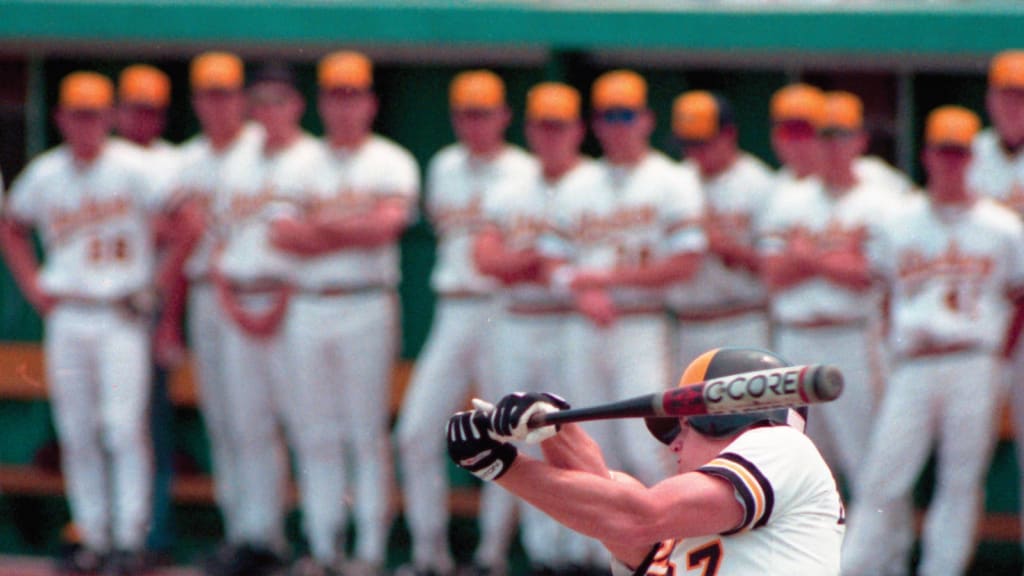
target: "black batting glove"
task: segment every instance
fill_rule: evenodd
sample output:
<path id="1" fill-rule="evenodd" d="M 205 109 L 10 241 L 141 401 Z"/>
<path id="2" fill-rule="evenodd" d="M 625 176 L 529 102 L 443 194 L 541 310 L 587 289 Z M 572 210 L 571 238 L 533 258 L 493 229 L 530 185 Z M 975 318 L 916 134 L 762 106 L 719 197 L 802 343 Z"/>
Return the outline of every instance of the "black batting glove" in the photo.
<path id="1" fill-rule="evenodd" d="M 529 420 L 534 414 L 551 412 L 569 409 L 570 405 L 566 400 L 554 394 L 533 392 L 527 393 L 517 392 L 505 396 L 497 404 L 491 415 L 491 423 L 495 433 L 501 437 L 513 438 L 519 440 L 524 440 L 530 443 L 537 443 L 555 435 L 560 428 L 556 426 L 548 426 L 531 430 L 528 426 Z"/>
<path id="2" fill-rule="evenodd" d="M 495 439 L 490 435 L 492 431 L 489 413 L 479 410 L 458 412 L 449 419 L 446 436 L 449 457 L 459 466 L 485 481 L 496 480 L 506 472 L 516 458 L 519 451 L 512 445 Z"/>

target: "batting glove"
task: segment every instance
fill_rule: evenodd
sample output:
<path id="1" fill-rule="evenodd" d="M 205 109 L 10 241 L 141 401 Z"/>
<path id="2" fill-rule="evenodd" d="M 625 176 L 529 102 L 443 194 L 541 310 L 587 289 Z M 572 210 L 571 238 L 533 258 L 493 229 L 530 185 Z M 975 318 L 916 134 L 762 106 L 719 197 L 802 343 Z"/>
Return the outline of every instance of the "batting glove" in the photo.
<path id="1" fill-rule="evenodd" d="M 507 395 L 500 400 L 491 414 L 491 422 L 496 434 L 500 437 L 526 441 L 531 444 L 538 443 L 555 435 L 559 429 L 557 424 L 531 430 L 528 426 L 529 421 L 532 416 L 539 413 L 550 413 L 571 408 L 569 403 L 559 396 L 549 393 L 526 393 L 519 392 Z"/>
<path id="2" fill-rule="evenodd" d="M 489 414 L 480 410 L 458 412 L 449 419 L 447 429 L 447 444 L 449 457 L 459 466 L 485 481 L 498 479 L 506 472 L 518 455 L 517 449 L 512 445 L 493 438 Z"/>

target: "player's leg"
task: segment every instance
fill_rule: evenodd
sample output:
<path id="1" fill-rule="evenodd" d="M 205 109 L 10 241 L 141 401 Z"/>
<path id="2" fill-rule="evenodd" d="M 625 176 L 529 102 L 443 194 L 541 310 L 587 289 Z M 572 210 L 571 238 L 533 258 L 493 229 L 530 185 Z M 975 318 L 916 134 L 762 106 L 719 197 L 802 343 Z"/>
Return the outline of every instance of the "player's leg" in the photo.
<path id="1" fill-rule="evenodd" d="M 398 330 L 397 304 L 390 293 L 378 293 L 355 299 L 350 303 L 347 335 L 340 349 L 341 359 L 339 369 L 344 385 L 347 430 L 345 436 L 353 451 L 354 461 L 359 463 L 355 470 L 353 501 L 357 537 L 353 565 L 347 570 L 355 576 L 379 573 L 385 564 L 392 517 L 390 506 L 391 488 L 394 484 L 391 449 L 389 440 L 390 394 Z"/>
<path id="2" fill-rule="evenodd" d="M 286 451 L 278 432 L 271 380 L 273 367 L 269 364 L 276 347 L 281 347 L 279 335 L 266 340 L 257 340 L 242 332 L 240 328 L 230 323 L 225 325 L 223 345 L 223 362 L 225 390 L 230 412 L 229 420 L 231 443 L 235 447 L 238 476 L 239 502 L 244 503 L 239 509 L 238 522 L 239 540 L 246 546 L 264 549 L 282 549 L 284 544 L 283 511 L 287 473 Z"/>
<path id="3" fill-rule="evenodd" d="M 1011 414 L 1016 438 L 1014 444 L 1018 463 L 1024 463 L 1024 380 L 1024 343 L 1016 347 L 1014 356 L 1006 363 L 1003 371 L 1004 387 L 1008 386 L 1010 390 Z M 1024 548 L 1024 498 L 1020 498 L 1021 508 L 1019 516 L 1021 523 L 1021 547 Z M 1018 493 L 1024 496 L 1024 473 L 1018 475 Z"/>
<path id="4" fill-rule="evenodd" d="M 647 394 L 668 388 L 670 384 L 668 365 L 668 348 L 670 344 L 667 320 L 659 315 L 638 315 L 620 318 L 615 329 L 613 354 L 615 363 L 613 397 L 619 400 Z M 617 449 L 626 469 L 647 485 L 652 485 L 669 475 L 669 452 L 649 433 L 641 420 L 631 419 L 619 419 L 611 421 L 617 426 Z"/>
<path id="5" fill-rule="evenodd" d="M 901 513 L 930 454 L 935 431 L 933 408 L 932 370 L 928 361 L 912 360 L 898 363 L 892 371 L 889 385 L 880 406 L 861 475 L 862 496 L 852 505 L 842 552 L 842 574 L 852 576 L 872 576 L 886 573 L 890 567 L 882 565 L 892 559 L 878 551 L 887 549 L 887 541 L 898 536 L 892 532 L 901 522 L 892 515 Z M 901 529 L 910 530 L 912 526 L 905 526 Z"/>
<path id="6" fill-rule="evenodd" d="M 111 548 L 109 533 L 111 524 L 106 461 L 101 441 L 101 415 L 98 390 L 99 384 L 92 359 L 95 354 L 96 346 L 88 336 L 91 317 L 70 306 L 59 306 L 46 318 L 44 347 L 46 360 L 45 364 L 55 426 L 61 448 L 61 458 L 71 516 L 81 534 L 83 546 L 101 555 Z"/>
<path id="7" fill-rule="evenodd" d="M 344 388 L 351 383 L 351 377 L 340 372 L 339 334 L 346 320 L 335 299 L 324 299 L 314 296 L 297 296 L 292 301 L 283 329 L 286 352 L 285 360 L 288 364 L 287 379 L 275 378 L 277 404 L 281 407 L 290 441 L 295 453 L 295 470 L 301 504 L 304 531 L 314 562 L 324 566 L 338 566 L 344 553 L 343 547 L 346 522 L 344 501 L 346 488 L 343 455 L 343 430 L 345 414 L 342 408 L 349 401 Z"/>
<path id="8" fill-rule="evenodd" d="M 469 390 L 471 365 L 469 341 L 477 335 L 476 322 L 481 321 L 481 302 L 447 301 L 441 298 L 425 346 L 418 358 L 401 406 L 396 436 L 400 459 L 405 519 L 412 537 L 412 564 L 418 570 L 449 574 L 455 569 L 448 542 L 448 507 L 449 485 L 443 433 L 439 434 L 451 414 L 462 408 Z"/>
<path id="9" fill-rule="evenodd" d="M 189 292 L 187 328 L 197 382 L 200 409 L 209 443 L 214 485 L 214 495 L 222 516 L 226 539 L 229 544 L 238 542 L 237 516 L 240 505 L 237 466 L 235 462 L 236 453 L 230 442 L 231 438 L 229 418 L 230 410 L 226 396 L 226 385 L 223 373 L 222 358 L 223 324 L 228 321 L 218 303 L 211 283 L 194 283 Z"/>
<path id="10" fill-rule="evenodd" d="M 935 490 L 922 533 L 922 557 L 918 573 L 925 576 L 965 573 L 974 549 L 976 526 L 984 505 L 983 492 L 984 482 L 996 436 L 997 410 L 1000 386 L 997 360 L 992 355 L 978 354 L 949 355 L 938 361 L 940 369 L 929 384 L 940 388 L 942 409 L 940 426 Z M 969 401 L 963 401 L 963 382 L 972 382 Z"/>
<path id="11" fill-rule="evenodd" d="M 114 545 L 119 551 L 137 554 L 142 552 L 151 512 L 151 491 L 153 468 L 152 455 L 149 449 L 149 431 L 147 413 L 150 388 L 150 352 L 147 325 L 143 319 L 121 317 L 119 312 L 112 311 L 110 321 L 105 327 L 98 362 L 101 386 L 100 394 L 105 443 L 110 457 L 115 516 L 113 529 Z"/>
<path id="12" fill-rule="evenodd" d="M 538 352 L 543 349 L 545 341 L 537 339 L 539 335 L 535 321 L 529 318 L 512 316 L 500 311 L 496 328 L 488 341 L 483 343 L 478 353 L 479 366 L 474 379 L 480 397 L 495 402 L 506 394 L 517 391 L 529 391 L 537 389 Z M 515 532 L 517 510 L 521 505 L 514 496 L 499 487 L 490 487 L 488 483 L 483 486 L 481 492 L 479 523 L 481 536 L 474 554 L 474 563 L 478 572 L 503 573 L 506 569 L 508 551 Z M 528 446 L 522 449 L 534 456 L 539 456 L 539 448 Z"/>

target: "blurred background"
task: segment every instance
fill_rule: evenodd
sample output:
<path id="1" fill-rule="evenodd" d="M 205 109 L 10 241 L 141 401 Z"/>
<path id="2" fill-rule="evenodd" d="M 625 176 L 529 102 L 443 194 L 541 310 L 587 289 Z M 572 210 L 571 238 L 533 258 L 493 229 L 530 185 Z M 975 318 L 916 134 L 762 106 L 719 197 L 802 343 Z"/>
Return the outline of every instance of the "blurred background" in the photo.
<path id="1" fill-rule="evenodd" d="M 376 130 L 409 148 L 423 167 L 431 155 L 453 140 L 447 112 L 447 87 L 453 75 L 466 68 L 488 67 L 505 78 L 513 111 L 521 112 L 527 88 L 542 80 L 560 80 L 575 85 L 586 95 L 595 76 L 618 66 L 636 69 L 649 81 L 651 106 L 660 121 L 652 143 L 673 155 L 668 123 L 671 100 L 686 89 L 713 89 L 729 96 L 735 105 L 742 147 L 776 166 L 768 141 L 770 94 L 788 82 L 805 81 L 829 90 L 848 90 L 862 96 L 873 152 L 920 180 L 918 144 L 925 114 L 937 106 L 955 102 L 984 115 L 985 74 L 990 57 L 1000 50 L 1024 47 L 1024 2 L 1013 0 L 475 0 L 181 0 L 0 0 L 0 169 L 8 186 L 33 156 L 58 142 L 50 114 L 61 77 L 84 67 L 114 76 L 126 65 L 143 62 L 162 68 L 172 78 L 172 106 L 167 138 L 178 144 L 198 130 L 188 102 L 187 67 L 190 58 L 208 48 L 234 50 L 252 67 L 271 56 L 295 63 L 306 96 L 315 95 L 314 63 L 333 49 L 352 48 L 366 52 L 376 63 L 376 87 L 381 103 Z M 39 363 L 40 323 L 4 268 L 0 270 L 0 532 L 1 554 L 49 555 L 59 546 L 67 515 L 59 480 L 32 472 L 45 462 L 53 434 Z M 988 483 L 988 501 L 977 574 L 1020 573 L 1017 466 L 1010 447 L 1012 432 L 1005 425 Z M 432 320 L 433 298 L 427 283 L 434 256 L 434 235 L 423 220 L 407 231 L 402 243 L 402 355 L 406 368 L 419 352 Z M 217 538 L 216 514 L 201 483 L 176 485 L 176 554 L 185 559 Z M 201 476 L 209 469 L 203 432 L 185 372 L 176 375 L 174 442 L 180 470 Z M 518 113 L 509 132 L 510 141 L 523 143 L 522 118 Z M 303 125 L 316 135 L 322 132 L 311 104 Z M 393 539 L 397 564 L 403 554 L 400 522 Z M 472 515 L 472 496 L 456 514 Z M 922 503 L 928 498 L 927 481 L 918 492 Z M 585 151 L 596 155 L 596 143 L 588 140 Z M 456 523 L 452 530 L 474 530 Z M 466 533 L 468 552 L 474 534 Z"/>

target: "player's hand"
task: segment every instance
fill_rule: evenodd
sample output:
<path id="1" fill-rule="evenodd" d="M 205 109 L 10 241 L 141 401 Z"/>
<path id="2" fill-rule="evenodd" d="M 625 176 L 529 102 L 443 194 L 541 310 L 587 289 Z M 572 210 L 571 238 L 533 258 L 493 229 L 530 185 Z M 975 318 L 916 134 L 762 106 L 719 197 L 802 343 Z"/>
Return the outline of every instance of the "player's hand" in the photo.
<path id="1" fill-rule="evenodd" d="M 602 328 L 611 326 L 615 321 L 617 317 L 617 310 L 611 297 L 605 290 L 597 289 L 590 289 L 577 292 L 575 301 L 576 306 L 580 312 L 589 318 L 597 325 Z"/>
<path id="2" fill-rule="evenodd" d="M 51 295 L 39 286 L 37 281 L 34 287 L 26 293 L 26 298 L 40 316 L 46 317 L 56 306 L 59 302 L 59 299 Z"/>
<path id="3" fill-rule="evenodd" d="M 272 245 L 279 249 L 301 257 L 316 256 L 319 252 L 319 246 L 312 226 L 296 218 L 288 216 L 274 218 L 270 223 L 269 238 Z"/>
<path id="4" fill-rule="evenodd" d="M 517 449 L 512 445 L 493 438 L 489 412 L 478 409 L 456 413 L 449 419 L 446 434 L 449 457 L 459 466 L 485 481 L 498 479 L 506 472 L 518 455 Z"/>
<path id="5" fill-rule="evenodd" d="M 530 393 L 517 392 L 505 396 L 497 404 L 491 414 L 491 424 L 496 434 L 503 438 L 509 438 L 517 440 L 524 440 L 528 443 L 539 443 L 557 434 L 559 428 L 556 424 L 532 430 L 528 426 L 529 421 L 532 416 L 539 413 L 550 413 L 571 408 L 569 403 L 555 394 L 530 392 Z"/>

